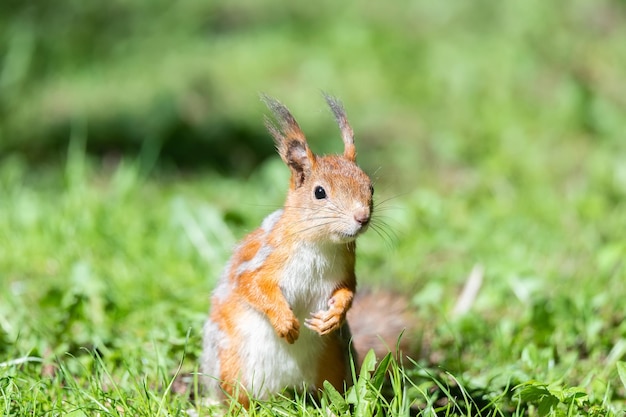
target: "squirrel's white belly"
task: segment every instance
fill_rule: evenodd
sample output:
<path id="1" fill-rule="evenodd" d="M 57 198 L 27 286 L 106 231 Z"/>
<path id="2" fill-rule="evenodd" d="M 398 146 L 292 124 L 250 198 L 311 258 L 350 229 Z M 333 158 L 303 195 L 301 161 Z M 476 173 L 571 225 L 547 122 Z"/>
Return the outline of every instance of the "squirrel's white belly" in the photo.
<path id="1" fill-rule="evenodd" d="M 265 316 L 253 309 L 249 309 L 241 318 L 239 330 L 244 339 L 238 350 L 242 361 L 242 372 L 241 379 L 248 391 L 258 398 L 265 398 L 268 394 L 278 392 L 289 387 L 300 389 L 307 387 L 311 389 L 315 384 L 319 359 L 322 353 L 324 341 L 322 337 L 301 325 L 299 338 L 291 345 L 278 336 Z"/>
<path id="2" fill-rule="evenodd" d="M 328 303 L 338 284 L 343 281 L 345 266 L 341 257 L 336 257 L 337 250 L 335 245 L 320 245 L 300 243 L 282 272 L 282 276 L 280 280 L 280 289 L 299 320 L 309 317 L 312 313 L 328 309 Z"/>
<path id="3" fill-rule="evenodd" d="M 321 247 L 314 245 L 300 244 L 281 274 L 280 288 L 300 323 L 300 334 L 294 344 L 290 344 L 284 339 L 278 336 L 265 315 L 249 307 L 239 323 L 239 330 L 246 340 L 239 348 L 240 356 L 244 361 L 242 378 L 256 397 L 263 397 L 270 393 L 279 392 L 287 387 L 312 389 L 316 383 L 319 361 L 324 349 L 324 338 L 304 325 L 304 320 L 320 310 L 328 309 L 328 303 L 337 285 L 341 281 L 344 265 L 335 261 L 333 248 Z"/>

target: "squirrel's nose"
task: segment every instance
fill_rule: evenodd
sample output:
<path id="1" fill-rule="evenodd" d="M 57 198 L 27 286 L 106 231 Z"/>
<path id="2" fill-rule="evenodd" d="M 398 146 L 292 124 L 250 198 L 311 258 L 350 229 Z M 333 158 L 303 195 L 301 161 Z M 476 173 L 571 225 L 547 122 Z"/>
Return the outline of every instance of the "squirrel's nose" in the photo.
<path id="1" fill-rule="evenodd" d="M 354 216 L 355 221 L 358 223 L 362 226 L 364 226 L 368 224 L 370 220 L 370 213 L 369 209 L 365 208 L 355 211 Z"/>

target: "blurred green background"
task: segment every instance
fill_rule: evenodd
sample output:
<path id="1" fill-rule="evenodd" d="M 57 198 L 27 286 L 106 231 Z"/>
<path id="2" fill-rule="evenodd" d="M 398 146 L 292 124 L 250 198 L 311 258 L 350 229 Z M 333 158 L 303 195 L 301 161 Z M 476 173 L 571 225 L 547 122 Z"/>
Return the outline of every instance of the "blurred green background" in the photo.
<path id="1" fill-rule="evenodd" d="M 134 153 L 159 154 L 162 161 L 183 169 L 205 168 L 247 174 L 273 151 L 262 124 L 263 108 L 258 99 L 259 91 L 278 97 L 291 108 L 319 149 L 334 150 L 334 142 L 319 144 L 321 138 L 337 136 L 318 92 L 324 90 L 343 98 L 356 131 L 363 162 L 369 170 L 381 168 L 385 177 L 395 175 L 411 185 L 420 175 L 454 175 L 460 168 L 502 160 L 490 169 L 519 181 L 515 171 L 533 165 L 563 178 L 572 173 L 572 158 L 585 162 L 584 155 L 598 144 L 621 149 L 626 88 L 623 81 L 626 48 L 621 47 L 624 30 L 624 2 L 616 1 L 543 2 L 538 0 L 501 2 L 489 1 L 432 3 L 415 1 L 367 2 L 199 1 L 130 1 L 92 2 L 70 1 L 47 2 L 7 0 L 0 7 L 0 153 L 17 152 L 35 161 L 64 154 L 73 128 L 84 129 L 89 151 L 101 156 Z M 568 154 L 560 153 L 564 142 Z"/>
<path id="2" fill-rule="evenodd" d="M 200 348 L 199 333 L 208 305 L 208 297 L 235 241 L 261 221 L 285 196 L 288 171 L 279 160 L 262 122 L 267 111 L 259 99 L 260 92 L 276 97 L 289 107 L 318 154 L 341 150 L 338 131 L 319 91 L 340 97 L 356 134 L 360 165 L 375 178 L 383 235 L 368 232 L 360 241 L 358 272 L 361 282 L 411 289 L 424 326 L 425 361 L 479 380 L 505 375 L 514 379 L 579 384 L 594 399 L 625 398 L 613 365 L 626 357 L 626 323 L 623 307 L 626 266 L 626 2 L 619 0 L 574 1 L 515 0 L 358 2 L 321 0 L 316 2 L 195 0 L 31 1 L 3 0 L 0 5 L 0 281 L 7 290 L 0 293 L 0 353 L 8 357 L 81 354 L 84 346 L 101 350 L 113 373 L 162 366 L 165 374 L 175 367 L 183 349 L 188 354 L 185 371 L 193 371 Z M 467 320 L 448 321 L 465 279 L 474 265 L 484 266 L 484 283 Z M 33 366 L 30 375 L 36 380 L 41 371 Z"/>

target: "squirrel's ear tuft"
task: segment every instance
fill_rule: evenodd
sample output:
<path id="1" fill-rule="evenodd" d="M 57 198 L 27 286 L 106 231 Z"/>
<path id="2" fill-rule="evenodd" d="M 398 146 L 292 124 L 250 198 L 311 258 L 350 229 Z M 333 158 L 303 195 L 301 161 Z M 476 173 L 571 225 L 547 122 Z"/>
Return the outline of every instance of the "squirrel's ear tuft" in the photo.
<path id="1" fill-rule="evenodd" d="M 344 157 L 352 162 L 356 162 L 356 149 L 354 143 L 354 136 L 353 131 L 347 119 L 343 105 L 338 99 L 325 93 L 323 93 L 325 99 L 331 110 L 332 111 L 339 126 L 344 144 Z"/>
<path id="2" fill-rule="evenodd" d="M 286 107 L 277 100 L 266 95 L 262 94 L 261 99 L 273 113 L 274 121 L 266 116 L 265 121 L 267 129 L 274 138 L 277 150 L 284 162 L 288 165 L 292 172 L 291 181 L 291 185 L 294 189 L 300 187 L 305 180 L 310 176 L 316 162 L 315 156 L 309 148 L 305 137 L 297 122 Z"/>

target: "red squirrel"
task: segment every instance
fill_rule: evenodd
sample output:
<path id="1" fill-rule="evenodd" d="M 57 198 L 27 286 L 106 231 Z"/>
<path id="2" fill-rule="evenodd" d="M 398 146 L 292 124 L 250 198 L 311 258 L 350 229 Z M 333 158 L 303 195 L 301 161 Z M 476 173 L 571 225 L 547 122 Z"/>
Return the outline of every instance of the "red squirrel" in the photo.
<path id="1" fill-rule="evenodd" d="M 213 396 L 232 397 L 247 407 L 251 398 L 263 399 L 286 388 L 315 390 L 321 388 L 324 381 L 330 382 L 340 393 L 350 384 L 351 332 L 345 317 L 354 299 L 356 287 L 355 266 L 356 238 L 368 229 L 373 210 L 373 182 L 357 165 L 353 131 L 349 124 L 342 104 L 334 97 L 324 96 L 339 126 L 345 149 L 342 155 L 317 156 L 311 151 L 304 134 L 287 108 L 277 100 L 263 95 L 263 100 L 274 115 L 274 121 L 266 117 L 266 125 L 275 142 L 278 153 L 292 173 L 284 207 L 266 217 L 260 227 L 245 237 L 235 250 L 212 295 L 210 312 L 204 328 L 201 370 L 205 383 Z"/>

